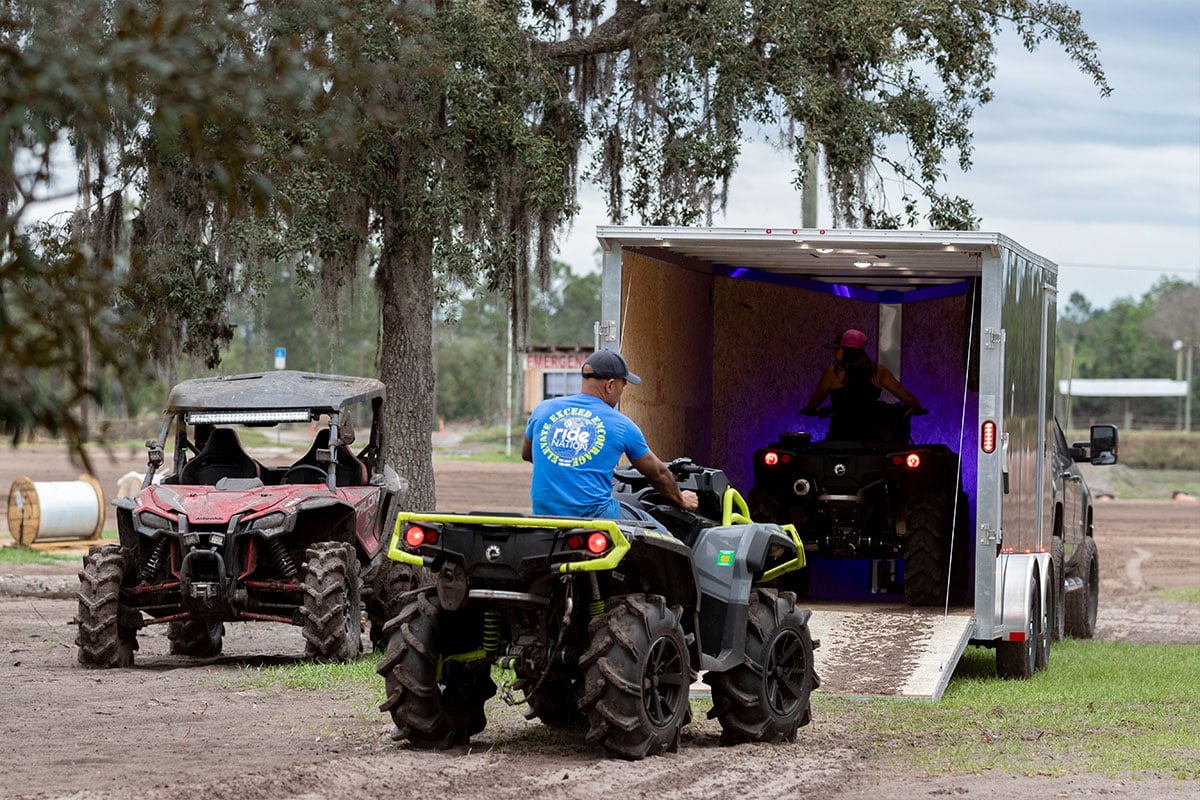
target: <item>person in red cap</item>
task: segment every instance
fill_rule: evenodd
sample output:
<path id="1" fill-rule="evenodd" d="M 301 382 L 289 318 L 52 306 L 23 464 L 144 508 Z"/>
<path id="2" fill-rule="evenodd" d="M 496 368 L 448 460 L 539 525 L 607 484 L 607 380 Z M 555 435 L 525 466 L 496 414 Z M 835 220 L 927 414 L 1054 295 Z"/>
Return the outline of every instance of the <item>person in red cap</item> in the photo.
<path id="1" fill-rule="evenodd" d="M 838 340 L 826 346 L 834 350 L 835 362 L 826 368 L 802 413 L 815 414 L 819 405 L 829 396 L 832 412 L 827 440 L 836 441 L 877 441 L 885 438 L 879 413 L 879 398 L 884 388 L 906 405 L 910 415 L 926 413 L 916 396 L 904 387 L 889 369 L 872 361 L 865 351 L 868 339 L 862 331 L 852 328 L 845 331 Z"/>
<path id="2" fill-rule="evenodd" d="M 681 491 L 667 466 L 651 451 L 639 426 L 615 408 L 628 384 L 641 384 L 641 379 L 630 371 L 624 358 L 616 351 L 600 350 L 592 354 L 582 367 L 582 389 L 579 394 L 542 401 L 532 412 L 525 431 L 521 458 L 532 463 L 531 503 L 534 514 L 605 519 L 631 518 L 654 521 L 645 511 L 618 503 L 612 492 L 613 471 L 623 456 L 664 496 L 679 507 L 691 511 L 697 509 L 698 499 L 693 491 Z"/>

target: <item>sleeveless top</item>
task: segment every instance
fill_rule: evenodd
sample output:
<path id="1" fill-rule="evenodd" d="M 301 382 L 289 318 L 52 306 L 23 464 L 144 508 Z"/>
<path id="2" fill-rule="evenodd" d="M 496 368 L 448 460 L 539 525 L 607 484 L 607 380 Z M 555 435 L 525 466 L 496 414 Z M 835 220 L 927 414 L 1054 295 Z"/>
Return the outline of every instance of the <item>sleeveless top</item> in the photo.
<path id="1" fill-rule="evenodd" d="M 848 375 L 845 385 L 839 388 L 830 390 L 829 394 L 832 412 L 827 440 L 834 441 L 880 441 L 883 437 L 876 405 L 883 390 L 868 380 L 864 382 L 851 382 Z"/>

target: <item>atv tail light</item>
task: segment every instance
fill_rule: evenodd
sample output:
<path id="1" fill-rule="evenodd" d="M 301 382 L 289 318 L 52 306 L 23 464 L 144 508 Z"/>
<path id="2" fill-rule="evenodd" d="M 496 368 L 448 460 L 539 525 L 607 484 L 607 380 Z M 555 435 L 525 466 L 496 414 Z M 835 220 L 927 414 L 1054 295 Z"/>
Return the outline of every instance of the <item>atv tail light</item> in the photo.
<path id="1" fill-rule="evenodd" d="M 905 459 L 905 466 L 910 469 L 916 469 L 920 466 L 921 460 L 919 453 L 909 453 Z"/>
<path id="2" fill-rule="evenodd" d="M 772 451 L 768 451 L 764 456 L 763 461 L 766 466 L 774 466 L 778 464 L 779 460 L 779 455 Z"/>
<path id="3" fill-rule="evenodd" d="M 404 538 L 407 545 L 412 548 L 417 548 L 424 544 L 436 544 L 438 537 L 437 530 L 425 528 L 416 524 L 410 524 L 405 531 Z"/>
<path id="4" fill-rule="evenodd" d="M 567 548 L 574 550 L 580 550 L 584 548 L 585 544 L 585 540 L 583 536 L 579 534 L 572 534 L 567 537 L 566 542 Z"/>
<path id="5" fill-rule="evenodd" d="M 587 539 L 587 548 L 589 552 L 598 555 L 606 551 L 610 545 L 607 535 L 599 531 L 597 531 L 590 534 Z"/>
<path id="6" fill-rule="evenodd" d="M 983 423 L 980 442 L 982 451 L 989 454 L 995 452 L 996 442 L 996 425 L 993 421 L 989 420 Z"/>

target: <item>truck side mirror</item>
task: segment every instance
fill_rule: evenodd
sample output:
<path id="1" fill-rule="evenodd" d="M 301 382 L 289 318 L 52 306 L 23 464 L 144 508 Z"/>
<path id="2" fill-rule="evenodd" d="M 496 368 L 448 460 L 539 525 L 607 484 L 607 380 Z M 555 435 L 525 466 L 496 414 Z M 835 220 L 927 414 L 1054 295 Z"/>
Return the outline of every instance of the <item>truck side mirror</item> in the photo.
<path id="1" fill-rule="evenodd" d="M 1117 463 L 1118 457 L 1118 432 L 1115 425 L 1092 425 L 1091 430 L 1091 438 L 1090 443 L 1091 461 L 1092 465 L 1111 465 Z"/>

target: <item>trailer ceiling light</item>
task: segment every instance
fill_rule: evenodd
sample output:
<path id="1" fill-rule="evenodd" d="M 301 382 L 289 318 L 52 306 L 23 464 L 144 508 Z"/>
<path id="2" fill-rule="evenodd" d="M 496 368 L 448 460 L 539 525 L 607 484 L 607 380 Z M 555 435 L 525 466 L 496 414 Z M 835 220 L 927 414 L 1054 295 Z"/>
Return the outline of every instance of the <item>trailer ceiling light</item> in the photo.
<path id="1" fill-rule="evenodd" d="M 587 541 L 587 547 L 590 552 L 597 555 L 606 551 L 609 547 L 609 541 L 607 536 L 603 532 L 597 531 L 589 535 Z"/>
<path id="2" fill-rule="evenodd" d="M 983 452 L 989 454 L 995 452 L 996 440 L 996 426 L 994 421 L 988 420 L 983 423 L 981 434 L 981 448 Z"/>
<path id="3" fill-rule="evenodd" d="M 863 269 L 864 268 L 868 268 L 872 266 L 874 262 L 863 260 L 859 260 L 852 263 L 857 268 Z"/>

